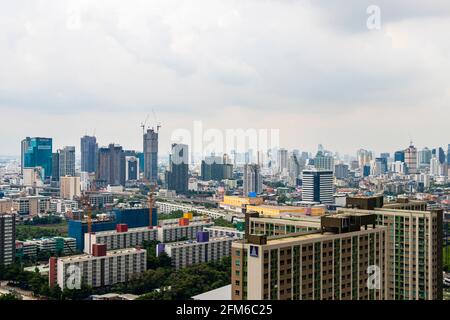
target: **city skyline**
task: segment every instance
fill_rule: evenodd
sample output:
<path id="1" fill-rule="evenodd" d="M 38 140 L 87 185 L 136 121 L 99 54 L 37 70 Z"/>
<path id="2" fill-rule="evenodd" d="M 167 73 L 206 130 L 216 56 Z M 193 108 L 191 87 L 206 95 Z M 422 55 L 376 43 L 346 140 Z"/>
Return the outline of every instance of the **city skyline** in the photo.
<path id="1" fill-rule="evenodd" d="M 0 113 L 4 119 L 0 131 L 2 155 L 20 155 L 18 142 L 26 136 L 54 137 L 56 147 L 74 145 L 82 135 L 96 133 L 100 146 L 115 142 L 129 149 L 141 150 L 140 125 L 150 113 L 149 125 L 162 122 L 160 152 L 170 151 L 170 133 L 179 128 L 191 128 L 193 120 L 201 120 L 210 128 L 279 128 L 281 147 L 314 150 L 320 142 L 341 153 L 353 154 L 359 146 L 379 152 L 395 150 L 413 140 L 416 146 L 447 146 L 443 130 L 450 115 L 448 73 L 450 48 L 444 40 L 450 25 L 450 3 L 437 0 L 424 3 L 420 1 L 379 1 L 381 30 L 369 30 L 366 24 L 369 1 L 351 1 L 350 5 L 342 6 L 321 1 L 312 4 L 305 1 L 227 2 L 213 0 L 192 2 L 166 1 L 139 2 L 133 5 L 117 1 L 69 1 L 3 4 L 0 16 L 5 25 L 0 32 L 0 76 Z"/>

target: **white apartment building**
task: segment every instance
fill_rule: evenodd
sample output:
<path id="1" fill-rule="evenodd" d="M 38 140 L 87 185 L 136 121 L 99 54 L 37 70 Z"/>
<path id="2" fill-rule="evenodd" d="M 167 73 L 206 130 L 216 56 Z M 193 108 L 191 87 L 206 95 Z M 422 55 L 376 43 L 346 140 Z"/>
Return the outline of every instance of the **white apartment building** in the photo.
<path id="1" fill-rule="evenodd" d="M 190 212 L 194 211 L 200 214 L 209 216 L 214 219 L 221 218 L 225 218 L 227 215 L 227 213 L 218 210 L 208 209 L 201 207 L 185 204 L 169 202 L 156 201 L 156 205 L 159 213 L 164 213 L 169 214 L 175 211 L 180 210 L 184 212 Z"/>
<path id="2" fill-rule="evenodd" d="M 211 226 L 213 227 L 207 227 L 202 231 L 207 231 L 209 234 L 210 238 L 231 237 L 237 238 L 239 239 L 243 239 L 245 233 L 234 228 L 215 226 Z"/>
<path id="3" fill-rule="evenodd" d="M 80 255 L 59 258 L 54 262 L 50 261 L 50 267 L 49 278 L 51 286 L 57 283 L 63 291 L 71 281 L 73 277 L 79 275 L 79 283 L 85 283 L 94 288 L 98 287 L 109 286 L 127 281 L 133 276 L 141 273 L 146 270 L 146 264 L 147 254 L 146 250 L 133 248 L 114 250 L 96 256 L 84 254 Z"/>
<path id="4" fill-rule="evenodd" d="M 84 253 L 91 254 L 93 244 L 105 244 L 108 250 L 114 250 L 118 249 L 129 248 L 139 246 L 145 241 L 152 241 L 157 240 L 157 234 L 158 236 L 157 228 L 150 229 L 147 227 L 143 227 L 139 228 L 132 228 L 126 231 L 122 232 L 115 230 L 100 232 L 93 233 L 91 234 L 85 233 L 85 244 Z"/>
<path id="5" fill-rule="evenodd" d="M 160 227 L 157 230 L 158 233 L 157 240 L 163 243 L 179 241 L 181 239 L 195 239 L 198 231 L 203 231 L 204 227 L 209 227 L 213 226 L 213 222 L 206 222 L 200 221 L 202 222 L 191 222 L 187 225 L 171 224 Z"/>
<path id="6" fill-rule="evenodd" d="M 222 237 L 220 238 L 213 238 L 205 242 L 200 242 L 192 240 L 191 241 L 177 242 L 164 245 L 164 250 L 171 259 L 173 267 L 177 269 L 184 268 L 193 265 L 206 262 L 219 260 L 224 257 L 231 255 L 231 245 L 233 241 L 237 240 L 237 238 L 227 237 Z"/>

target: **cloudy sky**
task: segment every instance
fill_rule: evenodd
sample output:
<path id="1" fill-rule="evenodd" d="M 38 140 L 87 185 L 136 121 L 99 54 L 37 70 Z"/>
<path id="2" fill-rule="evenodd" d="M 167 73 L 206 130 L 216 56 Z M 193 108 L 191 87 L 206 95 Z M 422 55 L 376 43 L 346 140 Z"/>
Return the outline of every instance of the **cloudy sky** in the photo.
<path id="1" fill-rule="evenodd" d="M 0 0 L 0 155 L 20 155 L 20 140 L 26 136 L 48 136 L 54 138 L 54 146 L 79 145 L 80 135 L 96 132 L 100 144 L 119 143 L 128 149 L 142 149 L 141 123 L 150 113 L 149 124 L 156 122 L 152 109 L 161 123 L 160 152 L 168 150 L 172 132 L 178 128 L 191 129 L 195 120 L 201 120 L 205 128 L 271 128 L 280 129 L 281 146 L 314 152 L 320 142 L 328 149 L 351 154 L 361 147 L 380 152 L 406 147 L 411 138 L 418 147 L 446 145 L 450 142 L 447 129 L 450 117 L 450 2 L 446 0 L 352 0 L 340 1 L 318 0 L 193 0 L 189 1 L 163 0 L 73 0 Z M 367 7 L 377 4 L 381 15 L 381 29 L 369 29 Z"/>

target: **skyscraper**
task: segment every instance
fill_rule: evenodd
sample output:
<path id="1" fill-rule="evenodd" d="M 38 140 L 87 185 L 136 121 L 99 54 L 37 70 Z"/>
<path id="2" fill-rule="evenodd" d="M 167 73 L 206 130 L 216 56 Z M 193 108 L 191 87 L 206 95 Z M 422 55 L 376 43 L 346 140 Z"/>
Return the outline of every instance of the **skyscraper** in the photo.
<path id="1" fill-rule="evenodd" d="M 396 151 L 394 155 L 394 162 L 400 161 L 401 162 L 405 162 L 405 152 L 403 151 Z"/>
<path id="2" fill-rule="evenodd" d="M 201 166 L 201 179 L 204 181 L 214 180 L 215 181 L 220 181 L 224 179 L 229 179 L 232 177 L 233 165 L 229 163 L 228 164 L 227 155 L 222 156 L 224 157 L 213 156 L 207 157 L 202 161 Z"/>
<path id="3" fill-rule="evenodd" d="M 418 164 L 419 168 L 429 167 L 432 155 L 432 154 L 431 150 L 426 147 L 423 149 L 418 151 L 417 156 L 418 160 Z"/>
<path id="4" fill-rule="evenodd" d="M 288 165 L 288 151 L 285 149 L 279 149 L 277 155 L 278 172 L 283 172 L 283 170 L 287 169 Z"/>
<path id="5" fill-rule="evenodd" d="M 289 156 L 288 161 L 288 162 L 289 184 L 293 186 L 297 186 L 297 178 L 299 178 L 300 174 L 304 167 L 304 162 L 301 162 L 297 153 L 292 152 Z"/>
<path id="6" fill-rule="evenodd" d="M 49 178 L 52 173 L 52 138 L 40 138 L 42 137 L 28 138 L 28 137 L 24 140 L 23 140 L 21 145 L 23 152 L 23 168 L 43 167 L 44 173 L 44 177 Z"/>
<path id="7" fill-rule="evenodd" d="M 52 172 L 51 177 L 52 175 L 52 181 L 59 181 L 60 177 L 59 160 L 60 162 L 59 152 L 56 152 L 52 154 Z"/>
<path id="8" fill-rule="evenodd" d="M 417 149 L 413 146 L 412 142 L 411 145 L 404 151 L 405 157 L 405 161 L 408 171 L 409 174 L 412 174 L 417 173 Z"/>
<path id="9" fill-rule="evenodd" d="M 59 175 L 60 177 L 69 176 L 75 176 L 75 147 L 73 146 L 67 146 L 60 150 L 59 151 Z"/>
<path id="10" fill-rule="evenodd" d="M 92 173 L 96 171 L 97 163 L 98 145 L 96 139 L 96 137 L 92 136 L 83 136 L 81 139 L 81 171 L 84 172 Z"/>
<path id="11" fill-rule="evenodd" d="M 189 163 L 189 159 L 188 146 L 184 144 L 172 144 L 172 151 L 169 160 L 169 170 L 165 174 L 165 181 L 167 189 L 176 191 L 178 193 L 184 193 L 188 191 L 189 178 L 188 169 Z"/>
<path id="12" fill-rule="evenodd" d="M 125 176 L 126 181 L 138 180 L 139 179 L 140 169 L 140 163 L 139 158 L 138 158 L 134 156 L 126 156 L 125 158 L 125 162 L 126 178 Z"/>
<path id="13" fill-rule="evenodd" d="M 337 179 L 347 179 L 349 174 L 349 166 L 345 164 L 339 164 L 335 165 L 335 175 Z"/>
<path id="14" fill-rule="evenodd" d="M 323 152 L 319 151 L 314 159 L 314 165 L 316 169 L 321 170 L 325 170 L 334 171 L 334 159 L 332 156 L 324 154 Z"/>
<path id="15" fill-rule="evenodd" d="M 120 145 L 110 144 L 108 147 L 100 148 L 98 154 L 98 166 L 96 176 L 97 181 L 99 184 L 120 185 L 125 185 L 125 158 L 123 150 Z"/>
<path id="16" fill-rule="evenodd" d="M 302 196 L 303 201 L 319 202 L 323 204 L 334 204 L 333 191 L 333 171 L 323 170 L 304 170 L 303 173 L 303 188 L 302 186 L 303 198 Z"/>
<path id="17" fill-rule="evenodd" d="M 144 176 L 148 181 L 153 182 L 157 182 L 158 172 L 158 133 L 152 129 L 148 129 L 146 134 L 144 134 L 143 139 L 144 164 Z"/>
<path id="18" fill-rule="evenodd" d="M 260 194 L 262 193 L 262 178 L 260 168 L 260 166 L 256 164 L 247 164 L 244 166 L 243 181 L 243 192 L 244 196 L 248 196 L 249 193 L 253 193 Z"/>
<path id="19" fill-rule="evenodd" d="M 21 141 L 21 174 L 23 174 L 23 170 L 25 166 L 25 155 L 28 150 L 31 140 L 31 139 L 32 138 L 28 137 Z"/>

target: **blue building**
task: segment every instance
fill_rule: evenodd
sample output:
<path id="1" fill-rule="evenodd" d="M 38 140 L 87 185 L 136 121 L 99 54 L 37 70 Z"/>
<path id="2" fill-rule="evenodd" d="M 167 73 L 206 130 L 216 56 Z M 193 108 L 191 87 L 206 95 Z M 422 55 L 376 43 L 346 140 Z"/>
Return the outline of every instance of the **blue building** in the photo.
<path id="1" fill-rule="evenodd" d="M 149 226 L 149 208 L 143 208 L 141 209 L 114 209 L 112 213 L 112 220 L 108 221 L 93 221 L 92 226 L 92 232 L 97 232 L 113 230 L 115 229 L 117 224 L 127 224 L 129 228 L 135 228 Z M 77 250 L 83 251 L 84 247 L 84 234 L 88 232 L 88 226 L 86 221 L 73 220 L 69 220 L 68 229 L 69 237 L 75 238 L 77 241 Z M 157 226 L 158 224 L 157 209 L 153 207 L 152 218 L 152 226 Z"/>
<path id="2" fill-rule="evenodd" d="M 370 169 L 371 169 L 370 165 L 364 165 L 363 170 L 363 177 L 368 177 L 370 174 Z"/>
<path id="3" fill-rule="evenodd" d="M 394 155 L 394 161 L 406 162 L 405 161 L 405 152 L 403 151 L 396 151 Z"/>
<path id="4" fill-rule="evenodd" d="M 39 137 L 31 138 L 28 137 L 22 141 L 22 168 L 27 168 L 42 167 L 44 171 L 44 177 L 49 178 L 52 174 L 52 138 L 41 138 Z"/>

